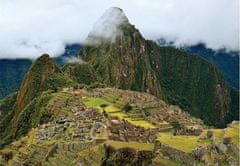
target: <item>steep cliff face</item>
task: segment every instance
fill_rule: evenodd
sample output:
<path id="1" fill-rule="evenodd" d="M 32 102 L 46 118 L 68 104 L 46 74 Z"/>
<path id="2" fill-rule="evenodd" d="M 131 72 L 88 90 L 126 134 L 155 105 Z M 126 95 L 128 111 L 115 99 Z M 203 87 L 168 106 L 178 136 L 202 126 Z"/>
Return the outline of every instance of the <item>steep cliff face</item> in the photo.
<path id="1" fill-rule="evenodd" d="M 103 15 L 104 18 L 108 16 L 108 12 L 112 13 L 116 13 L 120 16 L 116 16 L 115 20 L 122 16 L 118 23 L 113 24 L 111 28 L 116 29 L 114 32 L 116 33 L 113 38 L 109 39 L 109 37 L 105 35 L 101 36 L 99 32 L 95 36 L 95 27 L 93 31 L 94 32 L 90 32 L 89 36 L 86 40 L 86 44 L 81 51 L 80 56 L 84 58 L 88 63 L 92 64 L 95 69 L 97 73 L 102 79 L 102 81 L 108 85 L 118 87 L 124 89 L 129 89 L 148 92 L 157 96 L 161 97 L 161 92 L 160 87 L 157 82 L 156 76 L 150 65 L 148 56 L 145 49 L 146 45 L 145 41 L 137 29 L 132 25 L 128 22 L 126 17 L 123 13 L 121 9 L 113 8 Z M 109 29 L 107 28 L 102 31 L 106 31 Z M 111 23 L 111 21 L 107 21 Z"/>
<path id="2" fill-rule="evenodd" d="M 36 61 L 30 68 L 25 77 L 21 86 L 17 97 L 16 108 L 16 112 L 18 112 L 22 110 L 40 91 L 41 87 L 46 83 L 46 81 L 52 73 L 56 72 L 60 72 L 60 71 L 53 61 L 49 56 L 50 55 L 45 54 L 38 59 Z"/>
<path id="3" fill-rule="evenodd" d="M 97 76 L 93 67 L 89 64 L 85 63 L 81 64 L 76 63 L 74 64 L 68 64 L 64 66 L 63 71 L 64 73 L 70 77 L 70 78 L 78 83 L 85 84 L 90 84 L 96 81 L 97 81 Z"/>
<path id="4" fill-rule="evenodd" d="M 196 116 L 201 118 L 209 124 L 213 125 L 222 126 L 228 122 L 226 118 L 229 113 L 234 110 L 230 108 L 239 104 L 237 102 L 233 103 L 235 97 L 231 97 L 231 92 L 237 95 L 237 91 L 233 89 L 226 83 L 224 79 L 215 66 L 201 58 L 177 49 L 169 47 L 160 47 L 156 45 L 150 45 L 149 50 L 156 50 L 152 53 L 150 53 L 151 65 L 153 69 L 158 75 L 158 79 L 161 86 L 163 90 L 166 100 L 172 104 L 178 105 L 185 110 Z M 239 118 L 236 115 L 232 120 Z M 237 108 L 235 111 L 239 111 Z"/>
<path id="5" fill-rule="evenodd" d="M 113 38 L 109 39 L 105 34 L 102 37 L 99 33 L 94 33 L 95 27 L 89 35 L 83 48 L 81 49 L 80 56 L 95 68 L 96 72 L 107 85 L 121 88 L 147 92 L 165 99 L 169 103 L 178 105 L 185 110 L 198 117 L 200 117 L 209 124 L 219 126 L 225 126 L 228 115 L 233 111 L 236 116 L 238 101 L 231 96 L 238 96 L 237 92 L 232 89 L 225 81 L 222 76 L 212 64 L 201 58 L 186 52 L 170 47 L 162 47 L 151 41 L 145 40 L 137 29 L 132 25 L 128 21 L 122 10 L 117 8 L 112 8 L 109 13 L 118 13 L 121 17 L 114 18 L 119 20 L 118 24 L 114 23 L 112 26 L 117 30 Z M 104 29 L 103 32 L 106 33 L 111 25 L 105 25 L 99 29 Z M 238 116 L 232 117 L 227 120 L 238 119 Z M 109 14 L 102 15 L 105 21 Z M 232 92 L 236 95 L 231 95 Z M 97 27 L 100 26 L 98 22 Z M 101 23 L 104 21 L 99 21 Z"/>
<path id="6" fill-rule="evenodd" d="M 62 71 L 61 71 L 50 57 L 46 54 L 44 54 L 34 62 L 27 73 L 17 94 L 16 102 L 15 102 L 11 117 L 11 122 L 7 126 L 8 129 L 5 130 L 5 132 L 9 132 L 13 138 L 20 136 L 23 132 L 20 131 L 24 128 L 25 133 L 32 125 L 27 122 L 32 114 L 37 110 L 41 108 L 41 106 L 46 100 L 40 96 L 41 92 L 48 90 L 57 91 L 57 89 L 66 86 L 73 86 L 75 83 L 71 79 L 64 75 Z"/>

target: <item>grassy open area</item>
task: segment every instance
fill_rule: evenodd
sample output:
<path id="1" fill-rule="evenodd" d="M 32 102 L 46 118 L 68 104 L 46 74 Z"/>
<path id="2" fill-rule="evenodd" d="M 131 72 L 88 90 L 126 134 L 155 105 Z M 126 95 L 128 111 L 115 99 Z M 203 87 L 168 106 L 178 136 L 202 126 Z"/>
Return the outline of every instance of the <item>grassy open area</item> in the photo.
<path id="1" fill-rule="evenodd" d="M 109 102 L 105 100 L 100 98 L 96 98 L 92 97 L 93 98 L 87 98 L 84 103 L 87 105 L 85 106 L 96 108 L 101 109 L 102 112 L 102 108 L 99 106 L 103 104 L 111 105 L 111 103 L 109 103 Z"/>
<path id="2" fill-rule="evenodd" d="M 129 115 L 121 111 L 121 109 L 115 106 L 111 103 L 101 98 L 87 98 L 84 103 L 86 104 L 86 106 L 99 109 L 99 111 L 103 112 L 103 108 L 99 107 L 103 104 L 105 104 L 108 106 L 105 109 L 106 113 L 110 116 L 119 117 L 120 119 L 124 119 L 137 126 L 145 127 L 146 128 L 154 128 L 156 127 L 149 122 L 145 120 L 139 120 L 135 118 L 129 117 Z"/>
<path id="3" fill-rule="evenodd" d="M 211 129 L 211 130 L 213 133 L 214 137 L 214 141 L 217 142 L 222 142 L 224 134 L 224 130 L 222 129 Z"/>
<path id="4" fill-rule="evenodd" d="M 236 125 L 231 125 L 225 129 L 225 133 L 224 137 L 230 137 L 232 142 L 239 147 L 239 140 L 240 142 L 239 135 L 239 128 L 238 124 L 234 124 Z"/>
<path id="5" fill-rule="evenodd" d="M 109 141 L 105 142 L 105 144 L 110 145 L 117 149 L 123 148 L 127 147 L 132 148 L 138 151 L 153 151 L 154 147 L 154 144 L 143 143 L 133 142 L 128 142 L 112 141 Z"/>
<path id="6" fill-rule="evenodd" d="M 200 140 L 200 138 L 202 135 L 202 134 L 199 136 L 191 136 L 179 135 L 175 136 L 170 132 L 163 132 L 158 134 L 158 140 L 164 144 L 166 144 L 172 147 L 185 152 L 188 153 L 192 152 L 192 150 L 199 146 L 208 146 L 206 145 L 210 144 L 210 140 Z"/>

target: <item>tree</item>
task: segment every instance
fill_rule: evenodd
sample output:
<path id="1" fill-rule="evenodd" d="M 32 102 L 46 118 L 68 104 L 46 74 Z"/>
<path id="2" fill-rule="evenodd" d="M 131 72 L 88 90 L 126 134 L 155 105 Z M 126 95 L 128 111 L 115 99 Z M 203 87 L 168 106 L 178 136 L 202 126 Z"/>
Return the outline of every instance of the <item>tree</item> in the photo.
<path id="1" fill-rule="evenodd" d="M 176 131 L 176 129 L 180 129 L 181 127 L 180 123 L 176 120 L 174 120 L 170 122 L 170 124 Z"/>
<path id="2" fill-rule="evenodd" d="M 105 110 L 105 108 L 109 105 L 107 104 L 103 103 L 105 104 L 101 104 L 100 106 L 103 110 L 104 112 Z"/>
<path id="3" fill-rule="evenodd" d="M 122 109 L 123 111 L 127 113 L 131 111 L 132 110 L 132 106 L 128 103 L 126 103 Z"/>

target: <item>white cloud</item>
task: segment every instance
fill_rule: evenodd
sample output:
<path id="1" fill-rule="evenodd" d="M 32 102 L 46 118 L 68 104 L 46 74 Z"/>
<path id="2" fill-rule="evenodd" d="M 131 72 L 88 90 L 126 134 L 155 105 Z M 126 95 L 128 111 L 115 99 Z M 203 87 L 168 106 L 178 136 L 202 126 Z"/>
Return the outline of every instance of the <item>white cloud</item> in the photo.
<path id="1" fill-rule="evenodd" d="M 238 49 L 239 43 L 239 4 L 238 0 L 159 0 L 91 0 L 86 1 L 72 0 L 5 0 L 0 0 L 0 57 L 5 58 L 36 57 L 45 52 L 47 52 L 53 56 L 59 55 L 64 49 L 64 44 L 69 43 L 82 42 L 87 36 L 97 19 L 109 8 L 113 6 L 117 6 L 123 9 L 128 17 L 131 23 L 136 25 L 147 39 L 156 39 L 160 37 L 175 38 L 179 44 L 191 44 L 201 41 L 206 43 L 208 47 L 217 49 L 221 47 L 226 47 L 230 49 Z"/>
<path id="2" fill-rule="evenodd" d="M 78 57 L 72 56 L 73 57 L 68 57 L 64 58 L 64 60 L 66 63 L 75 64 L 84 64 L 85 63 L 82 59 Z"/>
<path id="3" fill-rule="evenodd" d="M 119 28 L 120 25 L 127 23 L 130 23 L 122 10 L 122 9 L 116 7 L 112 7 L 106 11 L 97 21 L 94 25 L 92 29 L 89 33 L 87 38 L 84 42 L 84 44 L 95 44 L 93 45 L 101 43 L 103 41 L 111 42 L 115 42 L 116 37 L 122 35 L 122 31 Z"/>

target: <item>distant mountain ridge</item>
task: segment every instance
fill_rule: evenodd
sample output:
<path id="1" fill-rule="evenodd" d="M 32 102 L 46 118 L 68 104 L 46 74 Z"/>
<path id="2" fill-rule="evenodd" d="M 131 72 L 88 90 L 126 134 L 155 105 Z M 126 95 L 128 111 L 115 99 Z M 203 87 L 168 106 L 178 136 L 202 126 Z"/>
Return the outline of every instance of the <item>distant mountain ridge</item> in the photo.
<path id="1" fill-rule="evenodd" d="M 180 48 L 186 51 L 197 55 L 209 61 L 215 65 L 220 71 L 224 76 L 228 83 L 232 86 L 238 89 L 239 89 L 239 60 L 240 52 L 238 51 L 229 51 L 225 49 L 215 50 L 205 47 L 207 46 L 203 43 L 197 43 L 199 44 L 191 45 L 186 45 Z M 158 43 L 163 46 L 170 46 L 175 47 L 174 42 L 172 41 L 168 41 L 163 38 L 162 38 L 158 40 Z"/>
<path id="2" fill-rule="evenodd" d="M 214 49 L 206 48 L 205 44 L 201 43 L 199 43 L 199 44 L 191 46 L 185 47 L 184 49 L 197 55 L 202 57 L 216 65 L 216 66 L 222 73 L 231 86 L 235 87 L 235 88 L 239 89 L 239 60 L 240 52 L 238 51 L 228 51 L 224 49 L 216 51 L 212 50 Z"/>
<path id="3" fill-rule="evenodd" d="M 224 50 L 220 51 L 215 51 L 209 48 L 206 48 L 205 44 L 201 43 L 194 45 L 190 46 L 186 46 L 181 48 L 188 52 L 190 52 L 204 58 L 214 64 L 220 71 L 224 76 L 228 83 L 235 88 L 239 89 L 239 52 L 233 51 L 229 52 Z M 17 91 L 25 74 L 29 68 L 32 63 L 32 61 L 28 59 L 18 59 L 14 60 L 6 59 L 0 59 L 0 99 L 13 92 Z M 60 66 L 62 66 L 66 63 L 65 58 L 74 56 L 76 58 L 81 46 L 80 44 L 74 44 L 70 45 L 67 45 L 64 54 L 60 56 L 55 58 L 56 63 Z M 174 43 L 172 42 L 167 43 L 164 39 L 158 40 L 158 42 L 164 46 L 173 46 L 174 48 Z"/>
<path id="4" fill-rule="evenodd" d="M 26 74 L 28 70 L 32 63 L 32 60 L 28 59 L 0 59 L 0 99 L 10 94 L 10 93 L 18 91 L 25 74 Z M 63 66 L 66 62 L 66 58 L 72 57 L 73 56 L 77 56 L 78 53 L 81 47 L 79 44 L 74 44 L 70 45 L 67 45 L 63 54 L 55 58 L 54 59 L 56 63 L 60 66 Z"/>

